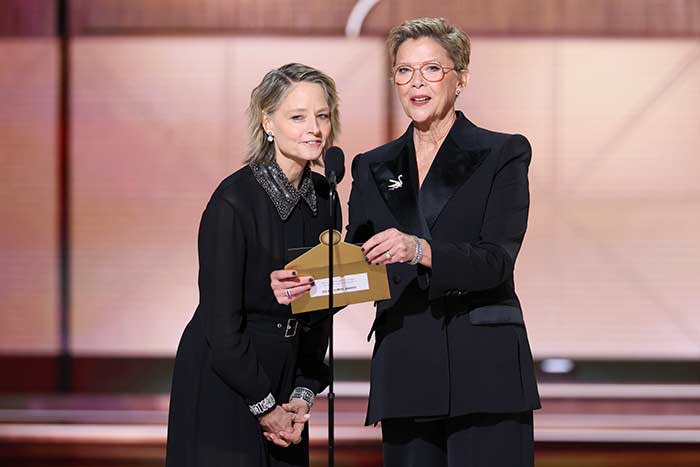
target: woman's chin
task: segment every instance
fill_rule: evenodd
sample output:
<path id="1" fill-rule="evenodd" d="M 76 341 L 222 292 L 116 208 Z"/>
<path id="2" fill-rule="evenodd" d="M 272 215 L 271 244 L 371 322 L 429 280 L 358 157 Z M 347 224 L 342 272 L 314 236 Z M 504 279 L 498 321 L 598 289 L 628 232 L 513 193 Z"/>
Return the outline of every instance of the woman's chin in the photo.
<path id="1" fill-rule="evenodd" d="M 433 124 L 440 121 L 448 119 L 450 116 L 451 112 L 445 112 L 445 115 L 441 115 L 440 113 L 431 111 L 432 112 L 425 112 L 422 111 L 418 112 L 412 112 L 409 116 L 415 126 L 422 127 L 429 127 Z"/>
<path id="2" fill-rule="evenodd" d="M 415 126 L 421 127 L 424 126 L 429 126 L 435 119 L 433 115 L 415 115 L 410 117 Z"/>
<path id="3" fill-rule="evenodd" d="M 319 149 L 318 151 L 308 154 L 305 155 L 304 158 L 306 161 L 311 162 L 316 161 L 320 159 L 323 153 L 323 151 Z"/>
<path id="4" fill-rule="evenodd" d="M 412 109 L 408 112 L 408 116 L 414 123 L 419 124 L 430 123 L 435 117 L 435 113 L 430 109 Z"/>
<path id="5" fill-rule="evenodd" d="M 322 151 L 321 150 L 317 151 L 305 151 L 294 155 L 286 156 L 293 160 L 302 165 L 309 162 L 313 162 L 319 160 L 322 155 Z"/>

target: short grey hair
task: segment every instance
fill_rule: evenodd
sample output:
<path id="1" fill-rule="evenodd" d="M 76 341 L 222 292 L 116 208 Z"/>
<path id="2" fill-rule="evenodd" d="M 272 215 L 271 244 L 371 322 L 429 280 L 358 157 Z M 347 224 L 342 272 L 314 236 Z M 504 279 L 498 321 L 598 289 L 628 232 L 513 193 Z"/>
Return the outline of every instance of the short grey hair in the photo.
<path id="1" fill-rule="evenodd" d="M 409 20 L 391 29 L 387 39 L 387 46 L 392 66 L 396 65 L 396 55 L 399 48 L 406 40 L 427 37 L 434 39 L 441 45 L 455 65 L 455 71 L 468 71 L 471 47 L 470 39 L 461 29 L 451 24 L 445 18 L 422 18 Z"/>
<path id="2" fill-rule="evenodd" d="M 263 120 L 265 115 L 269 115 L 276 111 L 290 90 L 293 84 L 301 82 L 308 82 L 320 85 L 323 89 L 330 112 L 331 130 L 324 151 L 333 144 L 340 131 L 339 111 L 338 107 L 339 101 L 334 80 L 324 73 L 314 68 L 298 63 L 290 63 L 269 71 L 263 78 L 260 84 L 252 91 L 249 106 L 247 110 L 248 118 L 248 146 L 246 163 L 256 163 L 269 164 L 274 160 L 275 156 L 274 144 L 267 141 L 267 135 L 263 127 Z"/>

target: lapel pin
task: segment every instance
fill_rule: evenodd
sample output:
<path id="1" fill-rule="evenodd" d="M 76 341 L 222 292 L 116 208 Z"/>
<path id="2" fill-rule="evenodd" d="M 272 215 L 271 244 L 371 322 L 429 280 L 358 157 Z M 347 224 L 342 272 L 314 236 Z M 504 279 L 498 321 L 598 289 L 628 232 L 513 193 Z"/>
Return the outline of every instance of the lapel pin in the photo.
<path id="1" fill-rule="evenodd" d="M 399 175 L 397 180 L 389 179 L 389 183 L 388 188 L 391 191 L 401 188 L 402 188 L 403 184 L 402 177 L 404 175 Z"/>

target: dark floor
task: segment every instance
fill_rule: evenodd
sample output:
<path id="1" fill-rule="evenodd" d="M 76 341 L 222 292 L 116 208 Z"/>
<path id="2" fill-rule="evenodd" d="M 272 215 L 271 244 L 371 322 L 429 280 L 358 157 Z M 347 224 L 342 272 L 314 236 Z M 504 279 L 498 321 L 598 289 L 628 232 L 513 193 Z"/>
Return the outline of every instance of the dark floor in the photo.
<path id="1" fill-rule="evenodd" d="M 637 387 L 632 395 L 629 387 L 611 387 L 610 391 L 601 393 L 599 388 L 587 388 L 589 395 L 576 397 L 566 388 L 553 388 L 543 385 L 543 408 L 535 414 L 536 462 L 537 467 L 700 467 L 700 387 Z M 66 396 L 50 395 L 0 396 L 0 467 L 149 467 L 164 466 L 168 395 L 110 395 L 76 394 Z M 336 399 L 336 467 L 381 467 L 381 447 L 378 428 L 363 427 L 367 398 L 347 396 Z M 326 400 L 320 397 L 311 420 L 312 466 L 327 466 L 326 437 Z M 589 394 L 592 390 L 599 391 L 595 398 Z"/>
<path id="2" fill-rule="evenodd" d="M 647 446 L 616 444 L 584 444 L 565 446 L 537 443 L 536 465 L 540 467 L 700 467 L 700 445 L 659 445 Z M 75 446 L 39 444 L 19 446 L 2 443 L 0 447 L 0 464 L 4 467 L 66 467 L 70 466 L 89 467 L 163 467 L 164 446 L 137 446 L 121 447 L 92 445 L 88 446 Z M 368 444 L 364 443 L 356 446 L 343 445 L 337 446 L 335 466 L 340 467 L 370 467 L 381 466 L 381 447 L 376 443 Z M 319 467 L 327 466 L 327 455 L 323 446 L 313 448 L 311 465 Z"/>

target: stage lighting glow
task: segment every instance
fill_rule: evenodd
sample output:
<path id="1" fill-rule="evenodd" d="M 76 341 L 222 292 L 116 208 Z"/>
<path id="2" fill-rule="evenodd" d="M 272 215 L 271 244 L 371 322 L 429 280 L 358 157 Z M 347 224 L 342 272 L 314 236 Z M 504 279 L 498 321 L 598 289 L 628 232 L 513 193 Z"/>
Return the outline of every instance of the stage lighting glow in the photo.
<path id="1" fill-rule="evenodd" d="M 544 359 L 541 363 L 541 368 L 542 372 L 552 374 L 563 374 L 570 373 L 575 369 L 575 364 L 572 360 L 568 359 L 560 358 L 551 358 L 549 359 Z"/>

